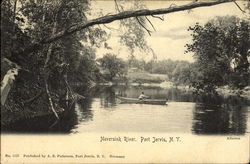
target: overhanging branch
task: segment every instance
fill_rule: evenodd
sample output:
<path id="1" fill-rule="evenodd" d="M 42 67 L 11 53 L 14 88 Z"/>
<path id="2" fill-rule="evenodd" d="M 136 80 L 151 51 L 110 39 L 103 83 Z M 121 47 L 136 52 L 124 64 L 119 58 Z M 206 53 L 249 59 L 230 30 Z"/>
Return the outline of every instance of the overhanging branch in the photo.
<path id="1" fill-rule="evenodd" d="M 164 17 L 154 16 L 156 15 L 151 15 L 152 17 L 160 19 L 162 21 L 164 21 Z"/>
<path id="2" fill-rule="evenodd" d="M 239 8 L 238 9 L 244 13 L 246 12 L 240 7 L 236 1 L 234 1 L 235 5 Z"/>
<path id="3" fill-rule="evenodd" d="M 137 22 L 147 31 L 150 36 L 151 36 L 151 32 L 153 31 L 148 30 L 140 21 L 137 16 L 136 18 Z"/>
<path id="4" fill-rule="evenodd" d="M 150 24 L 154 30 L 155 32 L 156 30 L 153 24 L 147 17 L 146 15 L 145 17 Z"/>
<path id="5" fill-rule="evenodd" d="M 133 11 L 124 11 L 117 14 L 108 15 L 94 19 L 88 21 L 83 23 L 80 23 L 70 28 L 60 32 L 54 35 L 49 38 L 44 39 L 39 42 L 35 43 L 29 47 L 24 50 L 24 53 L 31 53 L 28 51 L 41 47 L 41 45 L 50 43 L 58 40 L 64 37 L 72 34 L 76 32 L 95 25 L 101 24 L 105 24 L 113 22 L 113 21 L 125 19 L 133 17 L 146 16 L 148 16 L 166 14 L 172 13 L 180 11 L 188 10 L 201 7 L 207 7 L 216 5 L 224 3 L 232 2 L 235 0 L 218 0 L 214 1 L 204 2 L 199 2 L 178 6 L 173 6 L 169 8 L 165 8 L 152 10 L 144 9 Z"/>

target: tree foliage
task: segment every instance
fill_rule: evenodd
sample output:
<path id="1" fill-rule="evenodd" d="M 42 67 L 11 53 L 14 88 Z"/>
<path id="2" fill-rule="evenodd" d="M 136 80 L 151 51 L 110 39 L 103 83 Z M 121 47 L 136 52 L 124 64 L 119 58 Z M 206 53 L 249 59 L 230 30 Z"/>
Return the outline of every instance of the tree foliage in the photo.
<path id="1" fill-rule="evenodd" d="M 248 21 L 234 17 L 228 17 L 218 17 L 208 22 L 203 26 L 197 23 L 194 27 L 190 27 L 189 29 L 192 33 L 193 43 L 187 45 L 187 52 L 191 52 L 194 53 L 194 57 L 196 60 L 196 71 L 197 75 L 193 81 L 192 86 L 198 89 L 202 89 L 208 91 L 214 91 L 218 87 L 224 85 L 229 85 L 240 89 L 248 85 L 249 85 L 249 62 L 247 58 L 249 58 L 248 52 L 250 48 L 249 41 L 250 43 L 250 25 Z"/>
<path id="2" fill-rule="evenodd" d="M 27 33 L 28 32 L 21 29 L 20 26 L 24 24 L 24 20 L 20 14 L 21 13 L 13 12 L 16 11 L 15 1 L 6 0 L 6 1 L 1 2 L 1 27 L 0 25 L 1 31 L 1 57 L 6 57 L 14 61 L 18 60 L 16 56 L 12 56 L 12 54 L 17 53 L 23 51 L 26 46 L 30 44 L 31 44 L 31 40 Z"/>
<path id="3" fill-rule="evenodd" d="M 64 30 L 80 22 L 87 22 L 86 12 L 89 8 L 89 2 L 84 0 L 85 1 L 68 1 L 64 0 L 60 1 L 48 1 L 44 0 L 42 1 L 26 1 L 21 9 L 22 13 L 26 16 L 30 25 L 28 29 L 33 41 L 46 37 L 50 37 L 54 27 L 54 23 L 56 23 L 56 32 Z M 53 69 L 57 66 L 65 63 L 69 65 L 68 71 L 70 76 L 77 72 L 80 73 L 88 72 L 92 70 L 87 68 L 92 68 L 94 63 L 95 53 L 94 47 L 100 47 L 101 42 L 105 41 L 106 35 L 104 31 L 99 28 L 89 28 L 76 33 L 75 33 L 53 43 L 52 57 L 49 62 L 49 66 Z M 40 53 L 42 58 L 41 62 L 44 62 L 46 56 L 47 50 L 45 46 Z M 80 63 L 85 65 L 81 66 L 86 68 L 80 70 Z M 89 42 L 90 43 L 87 45 L 83 43 Z M 35 58 L 37 61 L 37 56 Z M 85 62 L 82 60 L 86 60 Z"/>
<path id="4" fill-rule="evenodd" d="M 40 107 L 47 111 L 48 105 L 48 98 L 50 106 L 61 107 L 59 101 L 67 95 L 70 90 L 67 82 L 67 78 L 71 82 L 81 82 L 88 85 L 91 80 L 95 80 L 98 76 L 99 71 L 95 60 L 95 49 L 105 44 L 107 36 L 105 31 L 94 25 L 105 24 L 118 20 L 122 20 L 135 17 L 127 21 L 121 22 L 125 27 L 124 35 L 128 37 L 121 36 L 121 42 L 131 48 L 131 53 L 137 46 L 141 49 L 148 49 L 144 37 L 145 35 L 143 31 L 146 20 L 150 23 L 145 16 L 153 16 L 161 14 L 166 14 L 206 6 L 210 6 L 232 1 L 233 0 L 219 0 L 212 2 L 202 2 L 192 3 L 180 6 L 174 6 L 160 9 L 150 10 L 144 8 L 139 10 L 139 5 L 129 11 L 121 11 L 116 14 L 108 14 L 92 20 L 88 20 L 86 15 L 89 10 L 89 0 L 83 0 L 74 1 L 62 0 L 53 1 L 49 0 L 27 0 L 23 1 L 17 0 L 6 0 L 1 3 L 1 52 L 3 56 L 20 65 L 25 74 L 20 75 L 16 85 L 13 89 L 10 97 L 12 106 L 29 109 Z M 111 56 L 111 60 L 114 64 L 115 68 L 110 64 L 104 64 L 103 66 L 110 69 L 110 79 L 121 74 L 121 69 L 124 70 L 123 62 Z M 30 100 L 36 97 L 37 102 L 30 105 L 25 105 L 26 100 Z M 43 94 L 45 89 L 48 95 Z M 237 63 L 245 63 L 240 60 Z M 240 64 L 242 69 L 246 67 Z"/>
<path id="5" fill-rule="evenodd" d="M 98 59 L 98 63 L 99 62 L 101 67 L 104 69 L 108 70 L 108 79 L 112 81 L 114 77 L 119 76 L 124 76 L 124 73 L 125 75 L 127 70 L 126 67 L 126 63 L 121 59 L 116 57 L 116 55 L 108 53 L 109 54 L 105 54 L 102 58 Z"/>
<path id="6" fill-rule="evenodd" d="M 98 73 L 95 61 L 95 48 L 99 47 L 106 41 L 106 33 L 98 27 L 90 27 L 86 29 L 64 37 L 50 44 L 44 45 L 40 48 L 33 47 L 30 51 L 32 53 L 18 53 L 23 51 L 30 45 L 39 41 L 44 38 L 48 38 L 58 32 L 66 29 L 78 23 L 87 21 L 86 13 L 89 9 L 89 1 L 69 1 L 65 0 L 55 1 L 40 0 L 36 1 L 31 0 L 23 1 L 14 1 L 8 0 L 1 3 L 2 18 L 1 31 L 2 36 L 0 41 L 3 43 L 2 56 L 7 58 L 19 64 L 25 73 L 19 74 L 16 84 L 11 91 L 10 96 L 11 108 L 19 107 L 19 109 L 24 108 L 31 111 L 37 108 L 47 111 L 48 107 L 54 109 L 65 108 L 65 103 L 58 103 L 72 93 L 68 83 L 80 82 L 84 85 L 89 86 L 91 81 L 95 80 Z M 32 105 L 24 103 L 28 99 L 34 99 L 31 97 L 38 97 L 35 102 L 32 102 Z M 15 7 L 14 2 L 18 2 L 18 8 Z"/>
<path id="7" fill-rule="evenodd" d="M 120 28 L 122 31 L 123 32 L 119 35 L 120 39 L 120 43 L 128 47 L 129 50 L 132 57 L 134 55 L 135 49 L 139 49 L 141 51 L 148 52 L 146 53 L 151 53 L 151 50 L 147 43 L 145 39 L 145 34 L 146 36 L 144 29 L 145 31 L 147 25 L 147 21 L 146 17 L 135 17 L 126 19 L 120 21 Z M 130 10 L 137 10 L 142 9 L 147 7 L 138 1 L 134 1 L 132 7 L 130 7 Z M 117 9 L 119 12 L 124 11 L 125 1 L 118 1 L 116 2 L 117 6 L 116 5 Z"/>
<path id="8" fill-rule="evenodd" d="M 147 61 L 147 62 L 144 60 L 139 60 L 135 58 L 128 61 L 127 62 L 131 69 L 132 68 L 136 68 L 150 73 L 159 74 L 163 74 L 167 75 L 168 79 L 173 82 L 177 84 L 185 84 L 189 85 L 191 80 L 190 78 L 191 74 L 191 70 L 194 66 L 194 64 L 187 61 L 178 60 L 176 61 L 170 59 L 157 61 L 153 60 Z"/>

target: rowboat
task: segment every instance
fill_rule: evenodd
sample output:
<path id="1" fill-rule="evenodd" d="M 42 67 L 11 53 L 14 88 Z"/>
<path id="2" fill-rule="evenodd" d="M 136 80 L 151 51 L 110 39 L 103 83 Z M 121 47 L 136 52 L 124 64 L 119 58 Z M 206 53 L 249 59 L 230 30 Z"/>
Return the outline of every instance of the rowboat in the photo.
<path id="1" fill-rule="evenodd" d="M 140 104 L 144 104 L 159 105 L 167 105 L 167 98 L 166 100 L 154 99 L 145 99 L 141 100 L 134 98 L 121 97 L 117 97 L 119 100 L 120 98 L 121 103 L 127 103 Z"/>

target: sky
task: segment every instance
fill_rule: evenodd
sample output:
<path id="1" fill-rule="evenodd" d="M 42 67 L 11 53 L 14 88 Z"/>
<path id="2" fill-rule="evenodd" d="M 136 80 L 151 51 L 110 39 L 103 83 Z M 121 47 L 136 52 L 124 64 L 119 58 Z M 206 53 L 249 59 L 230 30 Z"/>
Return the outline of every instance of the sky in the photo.
<path id="1" fill-rule="evenodd" d="M 239 17 L 246 17 L 246 15 L 241 12 L 234 3 L 224 3 L 226 4 L 215 5 L 217 6 L 197 8 L 190 11 L 182 11 L 164 15 L 164 21 L 152 17 L 148 17 L 153 24 L 156 29 L 150 37 L 147 33 L 146 36 L 146 40 L 148 44 L 154 51 L 157 57 L 157 60 L 171 59 L 174 60 L 184 60 L 192 62 L 194 61 L 192 54 L 184 54 L 185 49 L 184 45 L 192 42 L 191 32 L 187 30 L 189 26 L 194 26 L 196 22 L 203 24 L 217 16 L 235 15 Z M 110 28 L 118 29 L 116 30 L 111 30 L 101 25 L 111 36 L 107 42 L 112 49 L 113 50 L 107 50 L 103 48 L 98 48 L 96 54 L 97 58 L 102 57 L 105 53 L 110 52 L 115 54 L 119 57 L 125 59 L 130 55 L 128 49 L 124 46 L 119 43 L 119 38 L 118 36 L 121 32 L 118 27 L 119 23 L 120 22 L 116 21 L 105 25 L 107 25 Z M 91 14 L 90 19 L 100 16 L 100 11 L 104 15 L 112 13 L 112 14 L 117 13 L 115 10 L 115 5 L 114 1 L 110 0 L 100 0 L 96 1 L 91 1 Z M 143 1 L 149 10 L 150 9 L 164 8 L 168 7 L 172 4 L 181 5 L 190 3 L 193 1 L 168 1 Z M 136 50 L 135 55 L 138 59 L 150 60 L 154 56 L 151 54 L 147 54 L 143 52 Z M 242 3 L 238 2 L 241 7 L 244 8 Z M 127 2 L 128 6 L 132 3 Z M 146 27 L 150 28 L 150 24 Z M 119 0 L 116 1 L 119 3 Z"/>

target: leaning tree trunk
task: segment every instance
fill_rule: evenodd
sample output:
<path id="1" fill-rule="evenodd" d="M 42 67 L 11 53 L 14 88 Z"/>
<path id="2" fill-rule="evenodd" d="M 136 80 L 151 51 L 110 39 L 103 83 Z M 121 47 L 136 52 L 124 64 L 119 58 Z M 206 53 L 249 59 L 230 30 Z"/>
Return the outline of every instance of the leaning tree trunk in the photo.
<path id="1" fill-rule="evenodd" d="M 49 89 L 48 80 L 49 76 L 51 71 L 49 67 L 49 63 L 51 58 L 53 46 L 53 43 L 51 43 L 48 48 L 47 56 L 46 57 L 44 66 L 43 71 L 43 76 L 45 85 L 45 89 L 48 97 L 50 108 L 54 114 L 57 119 L 59 119 L 59 117 L 54 107 L 52 97 Z M 57 24 L 56 20 L 53 25 L 52 34 L 53 36 L 56 32 Z"/>

